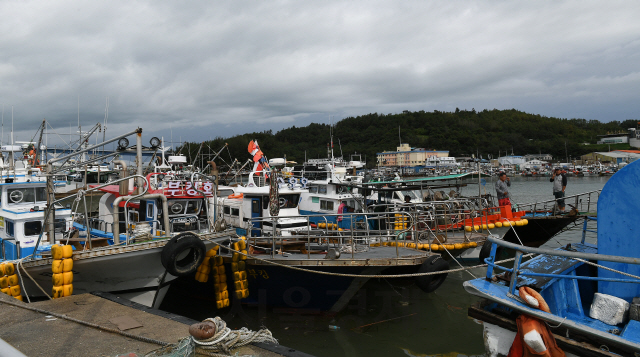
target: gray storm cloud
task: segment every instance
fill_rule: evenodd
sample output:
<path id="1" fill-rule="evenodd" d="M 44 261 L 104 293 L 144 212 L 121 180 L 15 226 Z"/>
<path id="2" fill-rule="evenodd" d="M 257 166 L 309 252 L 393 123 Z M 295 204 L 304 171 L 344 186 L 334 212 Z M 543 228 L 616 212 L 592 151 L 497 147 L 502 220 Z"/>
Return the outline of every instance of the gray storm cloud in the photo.
<path id="1" fill-rule="evenodd" d="M 548 116 L 594 119 L 604 121 L 637 118 L 640 81 L 640 3 L 628 1 L 600 2 L 566 1 L 547 2 L 439 1 L 285 1 L 271 2 L 237 1 L 213 2 L 45 1 L 1 2 L 0 104 L 4 105 L 5 125 L 12 106 L 16 131 L 26 138 L 45 117 L 60 132 L 75 130 L 79 113 L 83 128 L 104 120 L 107 96 L 109 100 L 109 129 L 114 135 L 140 125 L 146 132 L 167 135 L 169 128 L 192 141 L 253 131 L 279 128 L 374 112 L 391 113 L 407 110 L 501 109 L 512 108 Z"/>

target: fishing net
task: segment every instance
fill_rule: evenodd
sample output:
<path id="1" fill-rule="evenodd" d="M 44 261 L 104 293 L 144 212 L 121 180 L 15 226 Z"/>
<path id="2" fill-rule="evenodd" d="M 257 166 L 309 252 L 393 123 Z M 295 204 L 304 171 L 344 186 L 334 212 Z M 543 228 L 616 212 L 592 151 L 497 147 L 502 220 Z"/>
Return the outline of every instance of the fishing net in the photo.
<path id="1" fill-rule="evenodd" d="M 202 340 L 198 340 L 191 337 L 184 338 L 174 345 L 169 345 L 153 351 L 144 357 L 180 357 L 203 356 L 210 356 L 221 357 L 238 356 L 230 353 L 232 349 L 236 349 L 254 342 L 265 342 L 279 344 L 268 329 L 262 329 L 258 331 L 252 331 L 244 327 L 238 330 L 231 330 L 220 317 L 206 319 L 205 321 L 209 321 L 214 323 L 216 327 L 216 334 L 210 338 Z"/>

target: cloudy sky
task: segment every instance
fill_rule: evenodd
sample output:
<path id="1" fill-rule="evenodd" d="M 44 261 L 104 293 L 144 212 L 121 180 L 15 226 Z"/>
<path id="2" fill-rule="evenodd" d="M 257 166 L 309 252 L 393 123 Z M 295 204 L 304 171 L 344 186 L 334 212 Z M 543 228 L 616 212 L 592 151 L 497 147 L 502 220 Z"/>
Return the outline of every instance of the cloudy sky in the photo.
<path id="1" fill-rule="evenodd" d="M 199 141 L 215 137 L 322 122 L 370 113 L 396 113 L 406 110 L 505 109 L 514 108 L 531 113 L 564 118 L 584 118 L 604 121 L 640 118 L 640 2 L 630 1 L 189 1 L 0 1 L 0 103 L 4 108 L 4 138 L 6 143 L 12 108 L 17 140 L 29 140 L 44 117 L 60 136 L 50 135 L 52 142 L 78 130 L 78 111 L 83 131 L 104 120 L 107 97 L 109 106 L 107 138 L 142 126 L 145 134 Z"/>

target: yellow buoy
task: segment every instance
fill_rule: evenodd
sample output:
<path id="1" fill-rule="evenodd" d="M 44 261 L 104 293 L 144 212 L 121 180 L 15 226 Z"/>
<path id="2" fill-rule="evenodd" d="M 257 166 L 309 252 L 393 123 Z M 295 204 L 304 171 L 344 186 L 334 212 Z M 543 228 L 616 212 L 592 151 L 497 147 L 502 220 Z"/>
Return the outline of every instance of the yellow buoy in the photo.
<path id="1" fill-rule="evenodd" d="M 482 229 L 485 230 L 487 229 L 487 225 L 486 224 L 482 224 Z"/>
<path id="2" fill-rule="evenodd" d="M 219 279 L 219 282 L 222 284 L 226 284 L 227 278 L 226 274 L 223 273 L 223 274 L 218 275 Z"/>
<path id="3" fill-rule="evenodd" d="M 527 225 L 528 223 L 528 219 L 524 219 L 522 220 L 524 225 Z"/>
<path id="4" fill-rule="evenodd" d="M 520 220 L 518 221 L 517 222 L 516 220 L 515 225 L 520 227 L 523 226 L 523 222 Z"/>
<path id="5" fill-rule="evenodd" d="M 242 271 L 238 272 L 240 273 L 240 278 L 241 280 L 245 280 L 247 279 L 247 275 L 246 271 Z"/>
<path id="6" fill-rule="evenodd" d="M 477 242 L 469 242 L 468 244 L 470 248 L 476 248 L 478 246 Z"/>
<path id="7" fill-rule="evenodd" d="M 474 230 L 477 231 L 481 228 L 477 225 L 474 225 Z"/>
<path id="8" fill-rule="evenodd" d="M 61 245 L 55 244 L 51 246 L 51 254 L 53 259 L 55 260 L 59 260 L 63 258 L 63 253 Z"/>
<path id="9" fill-rule="evenodd" d="M 474 229 L 470 226 L 466 226 L 464 227 L 465 231 L 470 232 Z"/>
<path id="10" fill-rule="evenodd" d="M 4 269 L 5 271 L 5 263 L 0 263 L 0 276 L 4 276 L 5 274 Z"/>
<path id="11" fill-rule="evenodd" d="M 71 259 L 65 259 L 63 260 L 62 261 L 62 268 L 63 272 L 68 272 L 72 271 L 73 267 L 73 260 Z"/>
<path id="12" fill-rule="evenodd" d="M 233 273 L 234 277 L 234 280 L 237 281 L 241 280 L 240 275 L 241 274 L 237 271 Z"/>
<path id="13" fill-rule="evenodd" d="M 52 290 L 52 298 L 60 298 L 64 296 L 63 293 L 63 286 L 54 286 Z"/>
<path id="14" fill-rule="evenodd" d="M 245 269 L 245 263 L 244 261 L 240 261 L 239 263 L 238 261 L 238 270 L 240 271 L 244 271 Z"/>
<path id="15" fill-rule="evenodd" d="M 495 225 L 495 227 L 501 228 L 503 226 L 502 222 L 496 222 Z"/>
<path id="16" fill-rule="evenodd" d="M 8 276 L 11 275 L 13 275 L 15 272 L 15 268 L 13 263 L 9 262 L 4 264 L 4 274 Z"/>
<path id="17" fill-rule="evenodd" d="M 244 289 L 243 292 L 243 297 L 241 298 L 247 298 L 249 295 L 249 291 L 248 289 Z"/>
<path id="18" fill-rule="evenodd" d="M 222 309 L 224 306 L 224 301 L 222 300 L 217 300 L 216 302 L 216 306 L 218 309 Z"/>
<path id="19" fill-rule="evenodd" d="M 223 302 L 224 307 L 228 307 L 230 304 L 230 303 L 229 299 L 224 299 Z"/>
<path id="20" fill-rule="evenodd" d="M 205 275 L 209 275 L 211 269 L 209 265 L 200 265 L 200 268 L 199 266 L 198 271 Z"/>
<path id="21" fill-rule="evenodd" d="M 239 250 L 243 250 L 246 249 L 246 242 L 243 240 L 239 242 L 238 247 L 239 245 Z"/>
<path id="22" fill-rule="evenodd" d="M 241 252 L 243 255 L 242 254 L 240 259 L 242 260 L 246 260 L 247 258 L 247 254 L 248 254 L 247 250 L 241 250 Z"/>
<path id="23" fill-rule="evenodd" d="M 237 272 L 238 270 L 238 264 L 237 262 L 233 262 L 232 264 L 231 262 L 231 266 L 232 272 Z"/>
<path id="24" fill-rule="evenodd" d="M 0 289 L 0 292 L 5 294 L 10 295 L 10 289 L 11 288 L 8 287 Z"/>
<path id="25" fill-rule="evenodd" d="M 221 292 L 222 301 L 223 300 L 227 299 L 229 298 L 229 294 L 228 290 L 225 290 Z"/>
<path id="26" fill-rule="evenodd" d="M 223 257 L 221 256 L 217 256 L 213 259 L 215 260 L 215 265 L 220 266 L 223 264 Z"/>
<path id="27" fill-rule="evenodd" d="M 73 253 L 73 246 L 71 245 L 66 245 L 62 246 L 62 257 L 65 258 L 71 258 Z"/>
<path id="28" fill-rule="evenodd" d="M 20 296 L 15 296 L 16 299 L 20 301 L 23 301 L 23 299 L 22 295 L 18 295 Z"/>
<path id="29" fill-rule="evenodd" d="M 431 250 L 434 251 L 438 251 L 442 249 L 440 245 L 438 244 L 431 244 L 430 247 Z"/>
<path id="30" fill-rule="evenodd" d="M 464 249 L 465 247 L 466 246 L 462 243 L 455 243 L 454 245 L 454 249 Z"/>
<path id="31" fill-rule="evenodd" d="M 0 276 L 0 289 L 3 289 L 8 287 L 9 286 L 8 282 L 8 278 L 6 276 L 2 276 L 1 278 Z"/>
<path id="32" fill-rule="evenodd" d="M 64 273 L 58 273 L 56 274 L 52 274 L 52 280 L 53 286 L 63 286 L 64 284 Z"/>
<path id="33" fill-rule="evenodd" d="M 238 299 L 242 299 L 243 297 L 243 290 L 236 290 L 236 296 Z"/>
<path id="34" fill-rule="evenodd" d="M 62 273 L 63 271 L 63 265 L 62 260 L 53 260 L 52 263 L 52 273 L 56 274 L 58 273 Z"/>
<path id="35" fill-rule="evenodd" d="M 217 253 L 217 245 L 216 247 L 211 249 L 206 252 L 206 257 L 212 257 L 216 255 Z"/>
<path id="36" fill-rule="evenodd" d="M 494 229 L 495 227 L 496 226 L 492 223 L 489 223 L 487 227 L 489 228 L 487 229 Z"/>
<path id="37" fill-rule="evenodd" d="M 17 296 L 21 295 L 21 289 L 19 285 L 15 285 L 10 287 L 11 296 Z"/>
<path id="38" fill-rule="evenodd" d="M 63 285 L 63 296 L 68 297 L 66 296 L 71 296 L 73 292 L 73 285 L 71 284 L 67 284 L 69 285 Z"/>

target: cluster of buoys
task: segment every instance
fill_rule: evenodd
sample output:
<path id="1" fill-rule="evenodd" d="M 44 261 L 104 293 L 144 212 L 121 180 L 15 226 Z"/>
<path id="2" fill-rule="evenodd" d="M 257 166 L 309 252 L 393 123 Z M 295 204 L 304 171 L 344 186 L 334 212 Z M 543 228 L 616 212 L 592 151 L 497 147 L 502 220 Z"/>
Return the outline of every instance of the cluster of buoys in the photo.
<path id="1" fill-rule="evenodd" d="M 220 246 L 216 246 L 207 251 L 205 257 L 200 265 L 197 269 L 195 277 L 195 280 L 204 283 L 208 281 L 211 270 L 212 260 L 211 258 L 215 257 Z"/>
<path id="2" fill-rule="evenodd" d="M 497 221 L 493 223 L 478 225 L 471 226 L 467 224 L 464 228 L 466 232 L 478 231 L 497 228 L 513 226 L 524 226 L 528 224 L 528 219 L 521 219 L 515 221 L 505 220 Z"/>
<path id="3" fill-rule="evenodd" d="M 213 263 L 212 262 L 211 272 L 214 282 L 214 289 L 216 301 L 216 307 L 219 309 L 226 307 L 230 305 L 229 299 L 229 295 L 227 287 L 227 279 L 226 272 L 223 261 L 222 257 L 218 255 L 212 257 Z"/>
<path id="4" fill-rule="evenodd" d="M 233 275 L 236 296 L 239 300 L 245 298 L 249 296 L 248 283 L 246 269 L 246 255 L 234 253 L 232 259 L 231 267 Z M 246 254 L 246 238 L 243 236 L 240 241 L 233 244 L 234 249 L 243 253 Z"/>
<path id="5" fill-rule="evenodd" d="M 375 247 L 382 246 L 400 247 L 404 247 L 413 249 L 428 250 L 437 251 L 446 249 L 447 250 L 458 250 L 463 249 L 474 248 L 478 246 L 477 242 L 469 242 L 449 244 L 432 244 L 424 243 L 404 242 L 400 242 L 390 241 L 392 242 L 373 243 L 369 246 Z"/>
<path id="6" fill-rule="evenodd" d="M 53 259 L 52 264 L 52 284 L 53 282 L 52 296 L 54 299 L 64 297 L 71 296 L 73 292 L 73 275 L 72 271 L 73 267 L 73 261 L 72 259 L 73 249 L 72 245 L 60 245 L 54 244 L 51 248 L 51 254 Z"/>
<path id="7" fill-rule="evenodd" d="M 342 228 L 338 228 L 338 225 L 334 223 L 327 223 L 321 222 L 317 224 L 317 227 L 321 229 L 327 228 L 329 230 L 335 230 L 342 231 Z"/>
<path id="8" fill-rule="evenodd" d="M 408 217 L 402 214 L 395 214 L 395 221 L 394 226 L 395 230 L 403 230 L 407 229 L 407 225 Z"/>
<path id="9" fill-rule="evenodd" d="M 21 289 L 19 284 L 19 280 L 18 276 L 15 271 L 15 267 L 13 263 L 9 262 L 0 264 L 0 292 L 4 293 L 17 299 L 23 301 L 21 293 Z"/>

